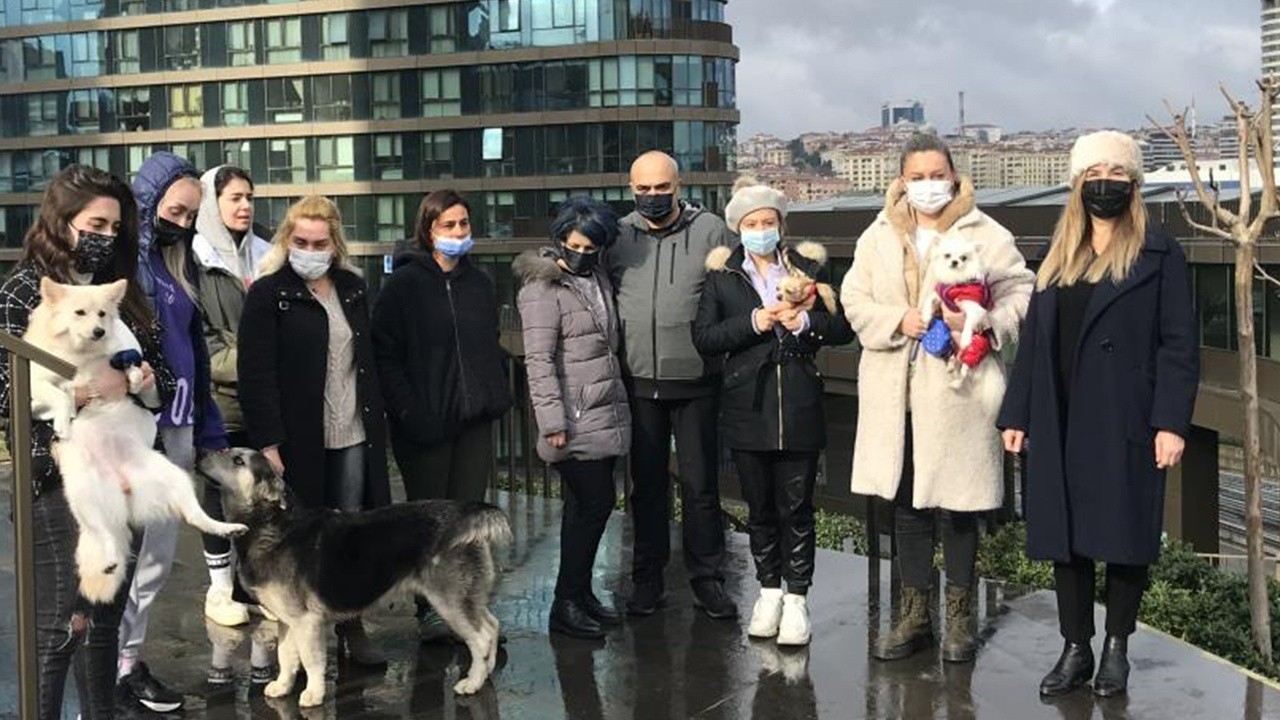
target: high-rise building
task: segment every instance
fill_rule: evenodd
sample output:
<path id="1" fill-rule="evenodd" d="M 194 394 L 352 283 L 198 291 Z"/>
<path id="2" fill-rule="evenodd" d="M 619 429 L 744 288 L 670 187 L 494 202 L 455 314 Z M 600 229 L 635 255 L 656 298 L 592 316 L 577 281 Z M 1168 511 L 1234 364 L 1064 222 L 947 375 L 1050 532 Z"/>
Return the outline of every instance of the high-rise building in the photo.
<path id="1" fill-rule="evenodd" d="M 636 154 L 655 147 L 672 152 L 681 164 L 686 194 L 713 207 L 723 206 L 732 183 L 736 128 L 735 65 L 738 54 L 725 18 L 725 0 L 307 0 L 0 0 L 0 245 L 17 246 L 50 179 L 71 162 L 89 163 L 131 178 L 151 152 L 164 149 L 186 156 L 202 169 L 230 162 L 248 169 L 257 181 L 258 218 L 266 225 L 279 221 L 288 202 L 307 193 L 322 193 L 338 201 L 352 241 L 394 240 L 408 235 L 422 193 L 449 185 L 470 195 L 477 237 L 542 237 L 550 207 L 573 192 L 621 202 L 628 199 L 626 171 Z"/>
<path id="2" fill-rule="evenodd" d="M 1263 76 L 1275 76 L 1280 77 L 1280 0 L 1261 0 L 1262 61 L 1262 70 Z M 1280 102 L 1273 103 L 1273 139 L 1280 141 Z"/>
<path id="3" fill-rule="evenodd" d="M 891 128 L 901 123 L 906 123 L 919 126 L 925 124 L 924 106 L 920 101 L 908 100 L 904 102 L 887 102 L 882 105 L 881 128 Z"/>

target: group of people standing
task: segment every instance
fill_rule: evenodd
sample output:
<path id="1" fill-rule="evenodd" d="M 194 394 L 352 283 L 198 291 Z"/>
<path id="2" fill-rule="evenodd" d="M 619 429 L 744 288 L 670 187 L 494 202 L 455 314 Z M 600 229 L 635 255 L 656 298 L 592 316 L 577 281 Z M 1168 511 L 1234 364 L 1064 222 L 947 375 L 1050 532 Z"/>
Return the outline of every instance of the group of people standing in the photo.
<path id="1" fill-rule="evenodd" d="M 736 186 L 723 219 L 682 198 L 678 165 L 664 152 L 646 152 L 630 168 L 636 210 L 620 219 L 609 204 L 578 197 L 561 204 L 550 226 L 550 245 L 515 259 L 529 392 L 538 428 L 537 452 L 565 481 L 560 561 L 550 631 L 596 639 L 627 615 L 650 616 L 666 602 L 673 441 L 680 492 L 682 551 L 696 607 L 714 619 L 736 619 L 739 605 L 724 588 L 725 532 L 718 488 L 722 448 L 728 450 L 747 502 L 750 546 L 760 587 L 746 632 L 788 646 L 808 644 L 813 632 L 805 598 L 815 578 L 814 486 L 827 437 L 818 349 L 860 341 L 859 409 L 852 490 L 894 502 L 903 598 L 900 615 L 871 652 L 884 661 L 906 657 L 933 644 L 930 593 L 936 526 L 941 528 L 947 584 L 943 659 L 968 663 L 978 652 L 972 600 L 980 515 L 1002 504 L 1002 453 L 1027 451 L 1028 555 L 1054 561 L 1065 650 L 1040 692 L 1064 694 L 1093 678 L 1093 562 L 1107 561 L 1107 639 L 1093 688 L 1102 696 L 1124 691 L 1128 672 L 1126 644 L 1159 542 L 1164 471 L 1179 462 L 1196 390 L 1198 368 L 1186 263 L 1180 246 L 1149 224 L 1139 190 L 1143 168 L 1137 144 L 1119 132 L 1082 136 L 1072 151 L 1071 193 L 1038 276 L 1029 270 L 1010 233 L 976 207 L 973 190 L 938 137 L 917 135 L 906 145 L 883 211 L 862 235 L 837 297 L 785 300 L 779 289 L 796 275 L 817 279 L 826 254 L 788 241 L 786 197 L 749 180 Z M 160 443 L 173 462 L 191 470 L 198 454 L 243 445 L 260 449 L 303 504 L 353 511 L 391 503 L 386 456 L 388 441 L 410 499 L 482 500 L 494 457 L 493 423 L 511 407 L 494 282 L 468 258 L 473 245 L 468 201 L 454 190 L 433 191 L 422 200 L 412 237 L 374 303 L 352 262 L 336 204 L 316 195 L 292 204 L 269 242 L 255 234 L 252 177 L 226 165 L 201 174 L 182 158 L 159 152 L 145 163 L 131 187 L 101 170 L 73 165 L 50 183 L 20 262 L 0 289 L 0 329 L 22 336 L 43 279 L 82 284 L 130 280 L 121 315 L 142 348 L 148 387 L 159 390 Z M 140 660 L 149 612 L 173 565 L 178 526 L 152 525 L 139 534 L 130 580 L 112 605 L 92 606 L 76 594 L 75 527 L 50 450 L 56 440 L 47 416 L 33 420 L 40 715 L 58 717 L 66 673 L 74 669 L 85 719 L 111 718 L 118 699 L 166 712 L 183 704 Z M 929 268 L 939 242 L 956 237 L 972 242 L 987 273 L 987 314 L 978 330 L 996 350 L 1018 348 L 1001 407 L 953 386 L 948 363 L 918 349 L 932 321 L 920 309 L 920 294 L 937 283 Z M 623 609 L 602 601 L 592 589 L 593 560 L 617 495 L 615 474 L 622 456 L 630 460 L 634 530 L 630 594 Z M 204 611 L 210 622 L 234 627 L 260 611 L 233 581 L 233 554 L 225 539 L 204 538 L 210 581 Z M 358 619 L 337 626 L 341 651 L 360 665 L 384 662 Z M 110 369 L 76 394 L 77 405 L 129 393 L 122 373 Z M 428 603 L 418 600 L 418 628 L 424 641 L 449 635 Z M 234 682 L 227 653 L 214 652 L 210 683 Z M 253 680 L 270 679 L 271 652 L 253 647 Z M 958 342 L 966 318 L 944 309 L 939 319 Z M 0 364 L 0 404 L 11 390 L 7 361 Z M 220 518 L 221 497 L 209 487 L 205 510 Z"/>

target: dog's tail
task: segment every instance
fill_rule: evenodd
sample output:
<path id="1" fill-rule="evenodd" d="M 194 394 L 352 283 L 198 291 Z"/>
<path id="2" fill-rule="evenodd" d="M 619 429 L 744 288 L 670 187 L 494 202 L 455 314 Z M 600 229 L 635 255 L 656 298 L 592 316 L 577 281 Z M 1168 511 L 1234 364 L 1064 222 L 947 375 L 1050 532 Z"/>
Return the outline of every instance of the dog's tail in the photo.
<path id="1" fill-rule="evenodd" d="M 490 546 L 506 546 L 512 543 L 512 533 L 509 521 L 504 511 L 493 505 L 478 503 L 469 508 L 456 523 L 454 535 L 449 547 L 460 547 L 475 544 L 482 544 Z"/>

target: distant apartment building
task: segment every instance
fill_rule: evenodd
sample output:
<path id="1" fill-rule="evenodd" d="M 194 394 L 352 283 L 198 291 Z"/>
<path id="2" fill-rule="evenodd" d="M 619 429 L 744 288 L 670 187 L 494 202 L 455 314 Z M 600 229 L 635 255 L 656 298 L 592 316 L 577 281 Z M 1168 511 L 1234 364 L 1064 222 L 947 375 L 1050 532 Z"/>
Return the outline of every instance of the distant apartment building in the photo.
<path id="1" fill-rule="evenodd" d="M 775 147 L 764 150 L 763 155 L 763 164 L 766 166 L 779 167 L 789 167 L 792 163 L 794 159 L 792 151 L 789 147 L 784 146 L 782 147 Z"/>
<path id="2" fill-rule="evenodd" d="M 909 100 L 902 102 L 887 102 L 882 105 L 881 114 L 881 128 L 891 128 L 902 123 L 920 126 L 925 124 L 925 113 L 923 104 L 915 100 Z"/>
<path id="3" fill-rule="evenodd" d="M 854 190 L 852 183 L 843 179 L 790 172 L 761 173 L 757 178 L 760 182 L 784 193 L 791 203 L 804 203 L 825 200 Z"/>

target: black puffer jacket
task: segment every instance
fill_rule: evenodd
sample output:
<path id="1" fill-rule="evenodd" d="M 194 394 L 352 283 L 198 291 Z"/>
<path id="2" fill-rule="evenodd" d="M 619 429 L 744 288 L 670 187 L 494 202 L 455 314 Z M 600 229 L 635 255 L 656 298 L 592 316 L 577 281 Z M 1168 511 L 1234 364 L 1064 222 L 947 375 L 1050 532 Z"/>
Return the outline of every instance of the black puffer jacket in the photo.
<path id="1" fill-rule="evenodd" d="M 721 428 L 725 445 L 731 449 L 754 451 L 784 450 L 813 451 L 824 448 L 826 437 L 822 400 L 823 382 L 813 359 L 819 347 L 845 345 L 855 338 L 842 310 L 828 314 L 820 300 L 809 313 L 809 329 L 800 335 L 756 332 L 752 319 L 753 310 L 765 306 L 743 267 L 745 252 L 740 244 L 730 253 L 712 251 L 694 330 L 694 343 L 701 354 L 725 358 L 721 394 Z M 788 261 L 811 277 L 816 275 L 819 263 L 788 247 Z"/>
<path id="2" fill-rule="evenodd" d="M 379 373 L 393 441 L 433 447 L 455 439 L 468 425 L 500 418 L 511 406 L 500 334 L 496 293 L 492 281 L 465 257 L 453 271 L 446 274 L 428 252 L 413 248 L 396 257 L 394 272 L 380 292 L 373 314 L 373 333 Z"/>

